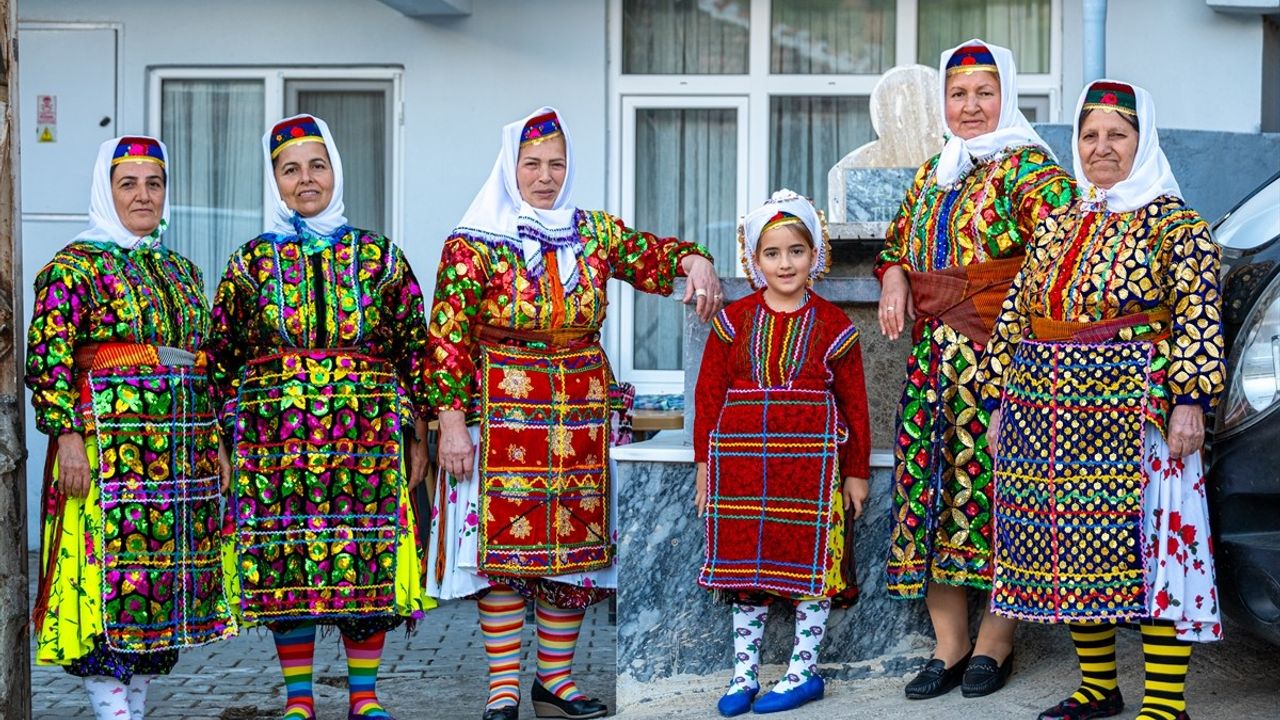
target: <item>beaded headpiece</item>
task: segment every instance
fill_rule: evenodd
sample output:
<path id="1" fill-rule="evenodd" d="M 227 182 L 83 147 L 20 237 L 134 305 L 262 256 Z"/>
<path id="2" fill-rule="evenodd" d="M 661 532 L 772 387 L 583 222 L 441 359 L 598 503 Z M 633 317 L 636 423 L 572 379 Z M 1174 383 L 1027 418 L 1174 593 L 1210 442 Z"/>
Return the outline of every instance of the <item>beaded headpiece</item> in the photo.
<path id="1" fill-rule="evenodd" d="M 555 113 L 551 112 L 533 117 L 524 125 L 520 140 L 520 147 L 535 145 L 562 134 L 559 118 Z"/>
<path id="2" fill-rule="evenodd" d="M 1100 110 L 1108 112 L 1118 112 L 1137 118 L 1137 108 L 1135 94 L 1133 87 L 1127 84 L 1110 81 L 1098 81 L 1089 86 L 1082 108 L 1082 112 L 1086 110 Z"/>
<path id="3" fill-rule="evenodd" d="M 153 162 L 164 168 L 166 163 L 163 150 L 157 140 L 149 137 L 127 136 L 120 139 L 115 149 L 111 163 L 114 166 L 126 162 Z"/>
<path id="4" fill-rule="evenodd" d="M 998 68 L 994 57 L 990 50 L 984 45 L 978 44 L 970 44 L 956 50 L 947 62 L 946 71 L 947 76 L 959 74 L 967 74 L 980 71 L 998 73 Z"/>
<path id="5" fill-rule="evenodd" d="M 324 143 L 322 132 L 314 118 L 307 114 L 287 119 L 277 124 L 271 131 L 270 144 L 270 155 L 273 160 L 287 147 L 306 142 L 317 142 Z"/>

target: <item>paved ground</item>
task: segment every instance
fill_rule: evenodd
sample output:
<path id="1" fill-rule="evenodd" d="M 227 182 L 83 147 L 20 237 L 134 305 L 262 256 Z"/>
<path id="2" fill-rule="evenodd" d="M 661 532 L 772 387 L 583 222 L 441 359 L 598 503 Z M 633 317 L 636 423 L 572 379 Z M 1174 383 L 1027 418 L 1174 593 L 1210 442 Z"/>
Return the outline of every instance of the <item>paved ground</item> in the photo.
<path id="1" fill-rule="evenodd" d="M 399 630 L 388 636 L 378 688 L 385 706 L 401 720 L 429 720 L 480 717 L 489 684 L 474 602 L 447 603 L 429 614 L 411 637 Z M 276 720 L 283 705 L 282 683 L 269 633 L 253 629 L 235 639 L 185 652 L 172 674 L 151 684 L 148 720 L 174 720 L 182 718 L 218 718 L 222 720 Z M 615 702 L 615 627 L 610 621 L 608 604 L 600 604 L 587 613 L 575 664 L 578 682 L 585 691 L 613 706 Z M 34 716 L 37 720 L 92 719 L 80 681 L 56 667 L 34 666 L 32 679 Z M 346 717 L 346 667 L 340 637 L 335 634 L 317 640 L 315 676 L 319 719 L 334 720 Z M 523 717 L 534 717 L 526 692 L 533 673 L 532 622 L 526 627 Z"/>
<path id="2" fill-rule="evenodd" d="M 910 639 L 898 648 L 902 653 L 862 663 L 823 665 L 823 676 L 828 678 L 826 699 L 778 716 L 779 720 L 952 720 L 966 717 L 975 720 L 1030 720 L 1074 690 L 1079 679 L 1073 648 L 1064 628 L 1039 626 L 1020 628 L 1014 674 L 1006 688 L 984 699 L 964 699 L 958 690 L 944 697 L 926 701 L 906 701 L 901 691 L 931 648 L 931 641 L 920 637 Z M 1188 690 L 1189 713 L 1196 720 L 1280 720 L 1280 649 L 1228 627 L 1226 642 L 1197 647 L 1192 659 Z M 647 684 L 619 682 L 618 692 L 623 708 L 618 720 L 656 720 L 660 718 L 716 718 L 715 705 L 728 679 L 727 671 L 723 676 L 674 678 Z M 1121 631 L 1118 650 L 1121 687 L 1129 707 L 1120 720 L 1134 719 L 1141 703 L 1142 651 L 1137 631 Z M 783 666 L 768 666 L 761 672 L 767 687 L 781 675 Z"/>

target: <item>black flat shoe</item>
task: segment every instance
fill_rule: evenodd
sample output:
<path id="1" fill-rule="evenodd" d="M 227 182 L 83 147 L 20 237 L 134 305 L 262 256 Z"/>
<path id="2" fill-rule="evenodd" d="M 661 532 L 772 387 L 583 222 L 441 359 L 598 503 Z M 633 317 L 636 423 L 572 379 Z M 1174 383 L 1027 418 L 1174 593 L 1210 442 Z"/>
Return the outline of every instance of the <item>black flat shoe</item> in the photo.
<path id="1" fill-rule="evenodd" d="M 932 658 L 925 667 L 905 688 L 905 694 L 908 699 L 916 700 L 933 698 L 946 694 L 961 684 L 964 673 L 972 653 L 965 656 L 951 667 L 947 668 L 942 660 Z"/>
<path id="2" fill-rule="evenodd" d="M 1091 720 L 1095 718 L 1105 718 L 1120 714 L 1124 708 L 1124 702 L 1119 688 L 1108 692 L 1102 700 L 1082 703 L 1070 698 L 1043 712 L 1038 716 L 1038 720 Z"/>
<path id="3" fill-rule="evenodd" d="M 481 720 L 519 720 L 519 709 L 517 705 L 511 705 L 493 709 L 486 709 Z"/>
<path id="4" fill-rule="evenodd" d="M 965 698 L 972 698 L 983 697 L 999 690 L 1005 685 L 1010 675 L 1013 664 L 1013 652 L 1011 651 L 1002 664 L 997 664 L 993 657 L 983 655 L 972 657 L 963 676 L 962 687 L 962 693 Z"/>
<path id="5" fill-rule="evenodd" d="M 606 716 L 609 710 L 606 705 L 598 700 L 589 698 L 571 701 L 563 700 L 544 688 L 540 683 L 534 681 L 531 696 L 536 718 L 562 718 L 570 720 L 584 720 Z"/>

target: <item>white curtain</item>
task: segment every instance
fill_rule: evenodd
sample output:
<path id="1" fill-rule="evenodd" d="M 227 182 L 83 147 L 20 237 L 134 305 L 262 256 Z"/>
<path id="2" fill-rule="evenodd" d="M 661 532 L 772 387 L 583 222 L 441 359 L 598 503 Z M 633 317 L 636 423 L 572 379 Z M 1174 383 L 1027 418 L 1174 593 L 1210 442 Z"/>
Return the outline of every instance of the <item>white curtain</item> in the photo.
<path id="1" fill-rule="evenodd" d="M 737 112 L 732 109 L 639 109 L 636 118 L 635 218 L 624 218 L 637 229 L 705 244 L 714 256 L 717 269 L 722 276 L 733 275 L 736 262 L 737 182 Z M 671 299 L 637 293 L 633 326 L 633 361 L 635 369 L 656 370 L 682 370 L 683 306 Z"/>
<path id="2" fill-rule="evenodd" d="M 771 72 L 779 74 L 878 74 L 894 66 L 896 31 L 896 0 L 773 0 L 771 30 Z"/>
<path id="3" fill-rule="evenodd" d="M 1052 0 L 918 0 L 918 59 L 920 63 L 936 67 L 941 52 L 966 40 L 976 37 L 1012 49 L 1020 73 L 1047 73 L 1050 69 L 1050 32 Z"/>
<path id="4" fill-rule="evenodd" d="M 355 227 L 385 233 L 390 232 L 389 204 L 386 184 L 387 155 L 386 93 L 382 90 L 300 90 L 297 94 L 297 112 L 312 114 L 324 119 L 329 126 L 342 156 L 344 175 L 344 200 L 348 222 Z"/>
<path id="5" fill-rule="evenodd" d="M 623 0 L 623 72 L 629 74 L 746 74 L 748 67 L 749 23 L 749 0 Z"/>
<path id="6" fill-rule="evenodd" d="M 162 85 L 161 136 L 170 152 L 169 176 L 172 225 L 165 235 L 165 244 L 193 261 L 203 273 L 206 290 L 210 296 L 224 272 L 227 259 L 237 247 L 262 232 L 263 177 L 261 141 L 264 100 L 263 82 L 255 80 L 165 80 Z"/>
<path id="7" fill-rule="evenodd" d="M 865 97 L 847 96 L 810 97 L 806 96 L 775 96 L 771 98 L 770 119 L 770 191 L 785 187 L 811 198 L 817 206 L 826 210 L 828 206 L 827 179 L 828 171 L 848 152 L 875 138 L 869 115 L 869 99 Z"/>

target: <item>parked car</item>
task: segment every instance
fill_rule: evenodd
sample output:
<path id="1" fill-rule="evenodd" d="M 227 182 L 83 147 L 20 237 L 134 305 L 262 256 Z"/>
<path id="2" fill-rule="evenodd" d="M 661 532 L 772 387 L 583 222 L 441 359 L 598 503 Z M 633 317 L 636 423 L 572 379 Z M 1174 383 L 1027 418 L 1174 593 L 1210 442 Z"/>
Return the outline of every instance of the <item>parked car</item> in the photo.
<path id="1" fill-rule="evenodd" d="M 1280 646 L 1280 411 L 1280 266 L 1280 171 L 1252 193 L 1215 225 L 1213 234 L 1222 248 L 1224 325 L 1228 354 L 1228 388 L 1219 403 L 1210 432 L 1208 477 L 1221 606 L 1229 618 Z"/>

